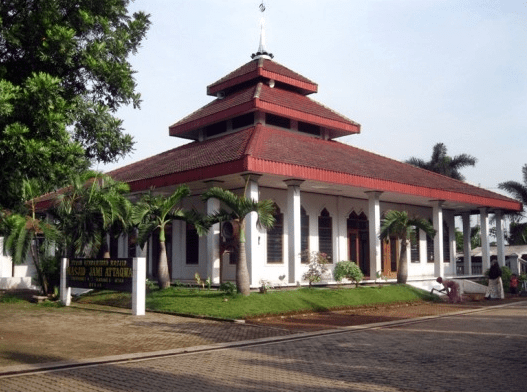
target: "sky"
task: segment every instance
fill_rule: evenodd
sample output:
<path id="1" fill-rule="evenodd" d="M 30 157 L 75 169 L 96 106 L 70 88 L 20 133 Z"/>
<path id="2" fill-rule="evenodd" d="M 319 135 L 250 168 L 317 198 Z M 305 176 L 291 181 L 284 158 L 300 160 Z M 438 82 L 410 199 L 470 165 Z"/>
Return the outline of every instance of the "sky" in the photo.
<path id="1" fill-rule="evenodd" d="M 108 171 L 182 145 L 188 141 L 168 136 L 168 127 L 214 99 L 206 95 L 206 86 L 251 60 L 250 55 L 258 49 L 261 16 L 265 17 L 266 43 L 275 61 L 318 83 L 319 92 L 310 97 L 361 124 L 361 134 L 337 139 L 342 142 L 402 161 L 415 156 L 429 161 L 434 144 L 441 142 L 446 145 L 450 156 L 466 153 L 478 158 L 477 166 L 462 169 L 467 182 L 495 191 L 499 183 L 511 180 L 522 182 L 521 169 L 527 160 L 527 0 L 265 0 L 266 11 L 262 14 L 259 8 L 261 0 L 136 0 L 128 7 L 131 12 L 141 10 L 151 15 L 152 25 L 138 53 L 130 58 L 142 100 L 141 109 L 123 108 L 118 112 L 126 132 L 132 135 L 136 143 L 134 153 L 114 164 L 98 167 L 99 170 Z"/>

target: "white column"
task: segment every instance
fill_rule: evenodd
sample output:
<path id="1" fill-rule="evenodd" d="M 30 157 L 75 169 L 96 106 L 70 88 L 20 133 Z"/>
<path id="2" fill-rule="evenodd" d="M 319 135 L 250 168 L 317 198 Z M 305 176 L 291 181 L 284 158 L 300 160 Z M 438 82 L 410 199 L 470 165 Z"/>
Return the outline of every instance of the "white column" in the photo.
<path id="1" fill-rule="evenodd" d="M 207 254 L 207 277 L 211 277 L 212 284 L 220 284 L 220 224 L 218 223 L 212 226 L 208 232 L 206 240 Z M 207 200 L 206 209 L 207 214 L 212 214 L 220 210 L 220 200 L 213 198 Z M 220 185 L 220 181 L 208 181 L 207 184 L 210 187 L 216 187 Z"/>
<path id="2" fill-rule="evenodd" d="M 348 253 L 349 255 L 348 246 L 347 219 L 344 212 L 342 207 L 343 203 L 343 197 L 339 195 L 337 198 L 337 203 L 336 218 L 337 230 L 335 238 L 336 238 L 336 247 L 337 251 L 335 257 L 335 262 L 348 259 Z"/>
<path id="3" fill-rule="evenodd" d="M 60 285 L 60 297 L 61 303 L 65 306 L 71 306 L 71 287 L 67 287 L 66 281 L 66 277 L 67 269 L 69 261 L 67 258 L 62 258 L 61 261 Z"/>
<path id="4" fill-rule="evenodd" d="M 497 249 L 497 254 L 498 262 L 501 267 L 505 266 L 505 246 L 504 241 L 503 218 L 503 212 L 500 210 L 496 210 L 495 213 L 496 227 Z"/>
<path id="5" fill-rule="evenodd" d="M 470 213 L 466 212 L 462 214 L 463 227 L 463 231 L 464 253 L 464 275 L 472 275 L 471 254 L 471 234 L 470 217 L 471 219 Z"/>
<path id="6" fill-rule="evenodd" d="M 370 279 L 376 279 L 376 272 L 382 271 L 381 248 L 380 232 L 381 228 L 380 201 L 381 192 L 374 191 L 370 192 L 366 192 L 368 196 L 368 210 L 369 232 L 369 241 L 370 263 Z"/>
<path id="7" fill-rule="evenodd" d="M 132 285 L 132 314 L 137 316 L 141 315 L 145 315 L 145 306 L 146 284 L 145 285 L 146 277 L 146 257 L 137 257 L 133 258 Z"/>
<path id="8" fill-rule="evenodd" d="M 288 279 L 289 283 L 301 282 L 300 270 L 301 264 L 301 259 L 300 255 L 301 249 L 301 199 L 300 186 L 303 182 L 303 180 L 290 179 L 284 181 L 288 188 L 287 193 L 287 216 L 288 238 Z"/>
<path id="9" fill-rule="evenodd" d="M 481 238 L 482 260 L 482 273 L 483 273 L 490 268 L 490 255 L 489 232 L 489 225 L 488 212 L 487 208 L 480 208 L 481 232 Z"/>
<path id="10" fill-rule="evenodd" d="M 250 286 L 255 287 L 259 285 L 257 278 L 258 276 L 258 269 L 263 267 L 261 252 L 258 252 L 260 234 L 257 225 L 257 213 L 252 211 L 246 218 L 246 245 L 247 265 L 250 278 Z M 262 176 L 257 174 L 248 174 L 243 176 L 243 177 L 247 183 L 245 196 L 257 202 L 259 198 L 258 179 Z"/>
<path id="11" fill-rule="evenodd" d="M 443 213 L 442 206 L 444 202 L 440 200 L 432 201 L 433 209 L 433 225 L 436 232 L 434 239 L 434 276 L 439 277 L 444 275 L 444 263 L 443 240 Z"/>

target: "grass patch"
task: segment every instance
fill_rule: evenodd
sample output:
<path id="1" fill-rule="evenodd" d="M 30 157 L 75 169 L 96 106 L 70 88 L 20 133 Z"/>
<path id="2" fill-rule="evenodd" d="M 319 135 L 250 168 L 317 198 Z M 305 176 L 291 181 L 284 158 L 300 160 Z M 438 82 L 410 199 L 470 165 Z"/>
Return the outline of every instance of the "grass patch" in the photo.
<path id="1" fill-rule="evenodd" d="M 437 297 L 426 292 L 407 285 L 386 285 L 381 288 L 377 287 L 368 287 L 333 289 L 325 288 L 303 288 L 292 290 L 284 290 L 270 291 L 266 294 L 252 293 L 247 298 L 241 295 L 227 296 L 222 292 L 173 287 L 163 290 L 156 290 L 149 293 L 146 298 L 146 309 L 155 311 L 216 317 L 230 319 L 241 319 L 261 316 L 331 310 L 370 305 L 425 300 L 431 301 Z M 125 307 L 131 307 L 131 297 L 129 293 L 120 293 L 104 291 L 85 295 L 78 302 Z"/>
<path id="2" fill-rule="evenodd" d="M 109 290 L 102 290 L 98 291 L 92 291 L 88 293 L 84 294 L 75 301 L 79 303 L 102 305 L 112 306 L 124 308 L 131 308 L 132 304 L 132 300 L 131 293 L 111 291 Z"/>
<path id="3" fill-rule="evenodd" d="M 16 303 L 22 303 L 27 302 L 26 300 L 17 295 L 8 293 L 6 293 L 0 296 L 0 303 L 7 303 L 11 304 Z"/>

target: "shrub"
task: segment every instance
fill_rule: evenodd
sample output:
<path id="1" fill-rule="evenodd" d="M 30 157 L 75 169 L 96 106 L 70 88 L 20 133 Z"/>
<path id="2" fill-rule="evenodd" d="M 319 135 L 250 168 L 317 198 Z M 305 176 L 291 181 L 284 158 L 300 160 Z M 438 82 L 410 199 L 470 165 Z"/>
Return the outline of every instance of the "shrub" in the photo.
<path id="1" fill-rule="evenodd" d="M 303 275 L 301 279 L 309 281 L 309 287 L 312 287 L 312 284 L 320 282 L 325 276 L 327 274 L 329 261 L 326 254 L 315 251 L 310 252 L 308 250 L 301 253 L 301 257 L 308 260 L 309 264 L 308 269 Z"/>
<path id="2" fill-rule="evenodd" d="M 510 281 L 512 274 L 512 273 L 509 267 L 503 266 L 502 268 L 501 266 L 502 273 L 502 277 L 504 292 L 509 293 L 510 291 Z"/>
<path id="3" fill-rule="evenodd" d="M 48 284 L 48 294 L 54 294 L 54 287 L 60 288 L 60 256 L 43 256 L 40 262 L 40 266 L 42 273 L 46 277 Z M 38 282 L 38 279 L 33 279 Z M 39 283 L 36 284 L 39 285 Z"/>
<path id="4" fill-rule="evenodd" d="M 234 283 L 230 282 L 224 282 L 219 286 L 219 290 L 224 292 L 225 294 L 233 296 L 236 292 L 237 294 L 237 287 Z"/>
<path id="5" fill-rule="evenodd" d="M 339 261 L 336 265 L 334 271 L 334 277 L 336 281 L 340 282 L 344 278 L 349 280 L 355 282 L 357 288 L 359 283 L 363 278 L 364 276 L 358 265 L 351 261 Z"/>

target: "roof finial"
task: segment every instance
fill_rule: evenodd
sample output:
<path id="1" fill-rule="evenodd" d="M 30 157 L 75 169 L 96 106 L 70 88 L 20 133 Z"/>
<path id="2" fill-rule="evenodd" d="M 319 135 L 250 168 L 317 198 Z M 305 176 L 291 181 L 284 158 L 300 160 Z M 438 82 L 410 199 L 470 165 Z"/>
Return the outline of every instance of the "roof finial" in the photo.
<path id="1" fill-rule="evenodd" d="M 258 50 L 256 54 L 253 53 L 251 56 L 252 59 L 258 59 L 260 58 L 271 59 L 274 57 L 272 53 L 267 52 L 265 45 L 265 20 L 263 16 L 260 20 L 260 41 Z M 263 0 L 259 6 L 261 12 L 263 13 L 266 9 Z"/>

